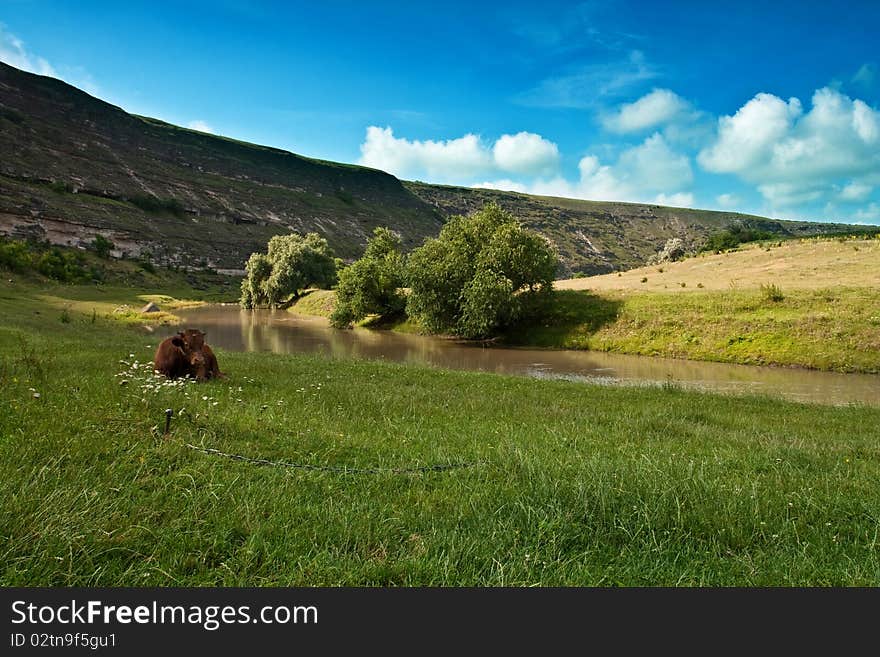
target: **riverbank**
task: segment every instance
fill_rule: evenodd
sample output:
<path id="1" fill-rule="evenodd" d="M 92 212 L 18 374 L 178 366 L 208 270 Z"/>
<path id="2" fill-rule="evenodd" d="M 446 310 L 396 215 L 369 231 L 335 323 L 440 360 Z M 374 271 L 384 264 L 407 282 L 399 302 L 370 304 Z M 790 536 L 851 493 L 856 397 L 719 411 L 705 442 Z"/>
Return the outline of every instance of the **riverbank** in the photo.
<path id="1" fill-rule="evenodd" d="M 880 460 L 876 437 L 880 408 L 835 408 L 689 392 L 673 387 L 625 389 L 365 361 L 218 351 L 227 380 L 173 387 L 152 381 L 141 364 L 149 361 L 157 339 L 100 317 L 93 325 L 85 314 L 63 323 L 52 305 L 23 306 L 4 295 L 0 302 L 0 530 L 4 585 L 880 585 L 880 551 L 877 544 Z M 188 444 L 254 457 L 300 464 L 306 468 L 260 466 L 194 450 Z M 166 407 L 175 409 L 170 438 L 161 436 Z"/>
<path id="2" fill-rule="evenodd" d="M 499 340 L 505 345 L 563 349 L 581 349 L 626 354 L 752 365 L 769 365 L 843 372 L 880 373 L 880 239 L 812 239 L 771 245 L 747 245 L 736 251 L 698 257 L 616 274 L 559 281 L 541 322 L 526 322 L 507 331 Z M 333 291 L 316 291 L 303 297 L 290 310 L 295 313 L 329 317 L 336 302 Z M 421 331 L 414 322 L 407 320 L 382 327 L 410 333 Z"/>

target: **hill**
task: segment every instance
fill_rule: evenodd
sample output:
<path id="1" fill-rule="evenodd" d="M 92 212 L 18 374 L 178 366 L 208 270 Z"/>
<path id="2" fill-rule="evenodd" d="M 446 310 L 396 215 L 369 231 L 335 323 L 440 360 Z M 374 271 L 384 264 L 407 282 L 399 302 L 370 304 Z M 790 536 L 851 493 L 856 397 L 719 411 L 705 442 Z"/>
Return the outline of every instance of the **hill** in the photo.
<path id="1" fill-rule="evenodd" d="M 880 239 L 803 239 L 770 246 L 759 244 L 745 245 L 736 251 L 714 254 L 707 253 L 680 261 L 637 268 L 623 273 L 555 281 L 555 288 L 565 290 L 690 293 L 702 290 L 719 290 L 752 289 L 771 284 L 787 289 L 819 290 L 838 286 L 880 289 Z"/>
<path id="2" fill-rule="evenodd" d="M 642 355 L 749 364 L 792 366 L 848 372 L 880 373 L 880 268 L 880 238 L 856 239 L 814 238 L 778 243 L 771 247 L 754 244 L 729 253 L 699 256 L 675 263 L 651 266 L 617 274 L 557 281 L 553 306 L 540 323 L 516 327 L 507 338 L 511 343 L 547 347 L 596 350 Z"/>
<path id="3" fill-rule="evenodd" d="M 708 234 L 735 222 L 753 224 L 780 235 L 804 235 L 842 228 L 838 225 L 777 221 L 737 214 L 637 204 L 582 201 L 400 181 L 392 175 L 373 169 L 306 158 L 293 153 L 190 130 L 150 118 L 133 115 L 56 79 L 30 74 L 0 63 L 0 222 L 0 233 L 17 237 L 30 237 L 75 246 L 91 241 L 98 232 L 115 243 L 118 255 L 146 256 L 160 263 L 237 270 L 252 251 L 262 249 L 270 236 L 291 231 L 316 231 L 324 235 L 341 258 L 357 258 L 374 226 L 388 226 L 400 233 L 407 249 L 438 232 L 446 216 L 475 209 L 493 199 L 554 242 L 561 252 L 561 274 L 606 272 L 639 266 L 672 235 L 695 245 Z"/>

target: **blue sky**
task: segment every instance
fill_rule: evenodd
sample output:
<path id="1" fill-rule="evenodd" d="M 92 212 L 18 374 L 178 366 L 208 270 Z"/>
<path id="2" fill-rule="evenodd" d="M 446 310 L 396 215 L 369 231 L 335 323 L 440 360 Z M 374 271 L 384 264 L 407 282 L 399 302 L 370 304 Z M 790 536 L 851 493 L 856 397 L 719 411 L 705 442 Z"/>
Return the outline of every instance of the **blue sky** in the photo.
<path id="1" fill-rule="evenodd" d="M 405 178 L 595 199 L 640 201 L 758 213 L 778 217 L 880 224 L 880 2 L 741 2 L 728 6 L 706 2 L 472 2 L 253 2 L 230 0 L 203 2 L 53 2 L 5 0 L 0 5 L 0 61 L 61 78 L 130 111 L 319 158 L 367 164 Z"/>

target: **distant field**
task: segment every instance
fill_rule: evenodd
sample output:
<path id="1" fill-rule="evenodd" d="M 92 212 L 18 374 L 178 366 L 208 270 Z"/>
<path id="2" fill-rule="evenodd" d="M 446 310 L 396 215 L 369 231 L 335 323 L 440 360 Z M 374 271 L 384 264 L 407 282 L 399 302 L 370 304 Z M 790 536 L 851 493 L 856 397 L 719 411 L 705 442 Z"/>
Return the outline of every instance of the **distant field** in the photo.
<path id="1" fill-rule="evenodd" d="M 818 290 L 831 287 L 863 287 L 880 289 L 880 239 L 840 240 L 821 238 L 786 241 L 779 246 L 745 245 L 738 251 L 719 254 L 705 254 L 678 262 L 642 267 L 621 273 L 557 281 L 554 287 L 561 290 L 594 290 L 694 292 L 700 290 L 732 290 L 759 287 L 763 284 L 774 284 L 784 289 L 799 289 Z"/>

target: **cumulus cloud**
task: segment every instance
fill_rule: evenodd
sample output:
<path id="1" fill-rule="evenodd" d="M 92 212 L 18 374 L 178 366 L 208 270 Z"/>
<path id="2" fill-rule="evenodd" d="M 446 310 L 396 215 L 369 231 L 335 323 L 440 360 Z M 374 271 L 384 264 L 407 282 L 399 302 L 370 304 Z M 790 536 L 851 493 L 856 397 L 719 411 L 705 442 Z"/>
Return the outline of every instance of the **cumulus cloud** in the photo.
<path id="1" fill-rule="evenodd" d="M 543 176 L 552 175 L 559 167 L 559 151 L 557 145 L 536 134 L 527 132 L 520 132 L 514 135 L 503 135 L 495 143 L 493 147 L 493 158 L 496 165 L 501 170 L 524 175 L 538 175 Z"/>
<path id="2" fill-rule="evenodd" d="M 194 120 L 187 123 L 186 127 L 194 130 L 206 133 L 215 134 L 215 130 L 208 124 L 202 120 Z"/>
<path id="3" fill-rule="evenodd" d="M 4 25 L 0 22 L 0 61 L 20 69 L 33 73 L 47 76 L 58 77 L 57 73 L 48 61 L 27 51 L 24 42 L 6 29 Z"/>
<path id="4" fill-rule="evenodd" d="M 769 151 L 789 132 L 795 119 L 802 111 L 800 101 L 794 97 L 787 102 L 771 94 L 762 93 L 757 95 L 732 116 L 724 116 L 719 119 L 717 141 L 699 153 L 698 160 L 701 165 L 708 170 L 716 173 L 747 172 L 754 166 L 767 159 Z"/>
<path id="5" fill-rule="evenodd" d="M 512 135 L 506 134 L 490 145 L 474 134 L 467 134 L 462 137 L 448 140 L 411 140 L 396 137 L 390 127 L 369 126 L 361 149 L 360 164 L 384 170 L 401 177 L 425 177 L 436 182 L 471 182 L 475 177 L 501 173 L 548 177 L 555 174 L 559 165 L 559 151 L 556 144 L 534 133 L 522 132 Z"/>
<path id="6" fill-rule="evenodd" d="M 559 167 L 559 149 L 553 142 L 531 132 L 519 132 L 514 135 L 502 135 L 492 148 L 492 155 L 498 168 L 504 171 L 528 175 L 552 175 Z"/>
<path id="7" fill-rule="evenodd" d="M 673 150 L 661 134 L 655 133 L 638 145 L 622 151 L 614 163 L 603 163 L 597 155 L 589 154 L 581 159 L 578 166 L 579 178 L 573 181 L 559 176 L 548 179 L 540 179 L 527 184 L 517 184 L 516 190 L 541 195 L 597 200 L 613 200 L 678 205 L 693 205 L 693 195 L 685 190 L 693 181 L 693 174 L 688 156 Z M 501 189 L 515 189 L 510 186 L 511 181 L 499 181 L 480 183 L 481 187 Z"/>
<path id="8" fill-rule="evenodd" d="M 633 102 L 623 104 L 614 112 L 603 117 L 602 122 L 605 128 L 613 132 L 622 133 L 638 132 L 672 122 L 681 117 L 691 110 L 689 103 L 669 89 L 655 89 L 649 93 Z"/>
<path id="9" fill-rule="evenodd" d="M 880 173 L 880 112 L 858 99 L 854 100 L 838 91 L 827 87 L 818 90 L 813 94 L 811 110 L 805 113 L 799 100 L 795 98 L 785 101 L 771 94 L 759 93 L 733 115 L 719 118 L 715 140 L 699 153 L 698 161 L 706 170 L 716 173 L 731 173 L 758 186 L 758 190 L 774 207 L 812 203 L 836 194 L 842 179 L 849 179 L 845 200 L 867 199 L 866 178 Z"/>
<path id="10" fill-rule="evenodd" d="M 362 146 L 360 164 L 380 169 L 401 177 L 424 176 L 435 181 L 464 180 L 482 174 L 492 167 L 492 153 L 477 135 L 467 134 L 460 138 L 440 141 L 428 140 L 410 140 L 395 137 L 391 127 L 369 126 Z"/>

